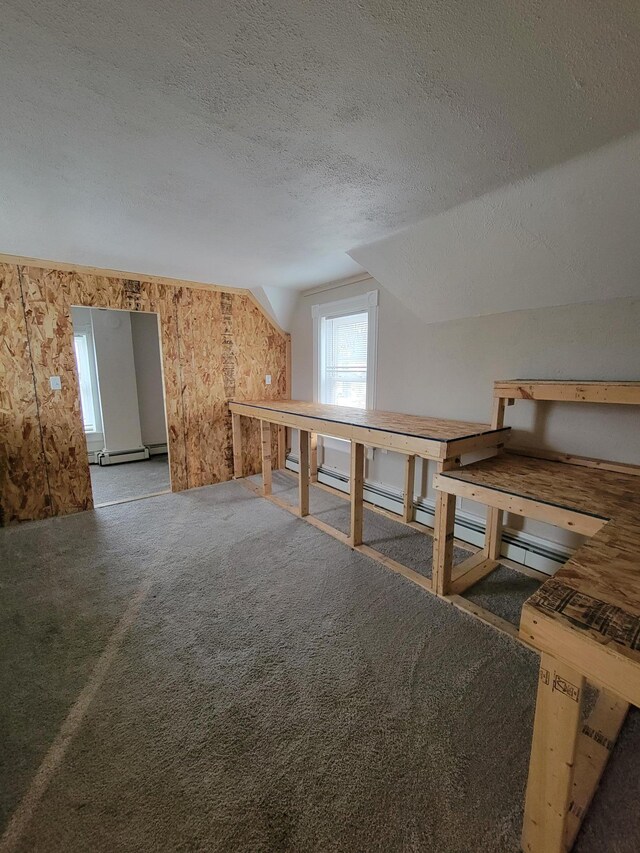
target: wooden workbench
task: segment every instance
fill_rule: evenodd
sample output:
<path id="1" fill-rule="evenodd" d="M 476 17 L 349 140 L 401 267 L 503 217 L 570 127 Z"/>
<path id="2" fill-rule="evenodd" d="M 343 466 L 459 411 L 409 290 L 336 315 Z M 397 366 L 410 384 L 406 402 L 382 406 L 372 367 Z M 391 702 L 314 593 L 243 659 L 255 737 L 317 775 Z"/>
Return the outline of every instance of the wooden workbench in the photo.
<path id="1" fill-rule="evenodd" d="M 435 460 L 438 472 L 457 468 L 461 454 L 501 446 L 507 437 L 510 429 L 504 427 L 494 428 L 487 424 L 466 422 L 297 401 L 238 401 L 229 403 L 232 416 L 234 451 L 234 477 L 243 477 L 240 417 L 256 418 L 261 422 L 263 494 L 279 503 L 271 494 L 271 425 L 298 429 L 300 437 L 299 516 L 309 518 L 309 484 L 317 475 L 317 459 L 314 455 L 317 433 L 351 441 L 351 465 L 350 478 L 351 524 L 348 538 L 316 519 L 315 524 L 353 547 L 363 550 L 426 588 L 439 592 L 442 588 L 443 568 L 452 562 L 455 498 L 438 492 L 435 511 L 433 572 L 432 581 L 376 552 L 363 544 L 364 447 L 385 448 L 406 455 L 404 508 L 403 517 L 406 522 L 412 518 L 413 506 L 415 458 Z M 283 454 L 279 453 L 279 465 L 283 466 Z"/>
<path id="2" fill-rule="evenodd" d="M 484 503 L 498 513 L 506 511 L 573 530 L 591 538 L 524 604 L 520 626 L 521 638 L 542 653 L 522 842 L 528 853 L 563 853 L 571 849 L 630 704 L 640 707 L 640 466 L 545 452 L 528 451 L 510 452 L 459 469 L 439 472 L 433 482 L 437 490 Z M 640 404 L 640 383 L 517 382 L 496 382 L 494 416 L 502 423 L 504 401 L 518 399 L 627 404 Z M 599 691 L 598 699 L 587 720 L 583 719 L 582 710 L 587 682 Z M 494 523 L 494 548 L 499 541 L 500 521 L 496 515 L 487 517 Z M 485 550 L 483 570 L 492 569 Z M 444 567 L 445 577 L 451 576 L 451 564 Z"/>

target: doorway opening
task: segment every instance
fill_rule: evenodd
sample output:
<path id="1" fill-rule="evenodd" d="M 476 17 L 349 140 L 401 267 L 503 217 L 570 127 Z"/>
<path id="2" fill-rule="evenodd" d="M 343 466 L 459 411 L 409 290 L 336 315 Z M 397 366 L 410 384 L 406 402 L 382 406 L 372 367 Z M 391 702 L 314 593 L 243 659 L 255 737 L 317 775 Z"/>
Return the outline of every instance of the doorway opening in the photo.
<path id="1" fill-rule="evenodd" d="M 72 306 L 74 343 L 81 407 L 89 461 L 89 470 L 95 507 L 147 497 L 171 491 L 165 405 L 158 317 L 156 313 Z"/>

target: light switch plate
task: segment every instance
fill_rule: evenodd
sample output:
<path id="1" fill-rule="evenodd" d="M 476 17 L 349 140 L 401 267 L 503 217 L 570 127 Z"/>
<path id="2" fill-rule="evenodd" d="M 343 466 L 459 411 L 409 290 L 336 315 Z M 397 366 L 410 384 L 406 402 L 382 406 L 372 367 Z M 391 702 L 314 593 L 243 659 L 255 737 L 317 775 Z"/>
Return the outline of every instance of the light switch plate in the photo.
<path id="1" fill-rule="evenodd" d="M 266 385 L 271 385 L 272 379 L 271 375 L 269 374 L 268 373 L 265 377 L 265 381 Z"/>
<path id="2" fill-rule="evenodd" d="M 50 386 L 51 390 L 61 390 L 61 376 L 50 376 Z"/>

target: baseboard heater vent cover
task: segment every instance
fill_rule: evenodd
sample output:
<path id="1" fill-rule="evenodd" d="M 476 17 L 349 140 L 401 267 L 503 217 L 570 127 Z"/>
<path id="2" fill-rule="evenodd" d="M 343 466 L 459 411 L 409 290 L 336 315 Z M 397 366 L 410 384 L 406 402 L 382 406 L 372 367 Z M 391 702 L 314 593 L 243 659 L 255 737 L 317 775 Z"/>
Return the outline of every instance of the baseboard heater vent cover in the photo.
<path id="1" fill-rule="evenodd" d="M 148 459 L 150 455 L 148 447 L 143 447 L 138 449 L 119 451 L 101 451 L 96 454 L 99 466 L 103 466 L 115 464 L 119 464 L 127 462 L 140 461 Z"/>

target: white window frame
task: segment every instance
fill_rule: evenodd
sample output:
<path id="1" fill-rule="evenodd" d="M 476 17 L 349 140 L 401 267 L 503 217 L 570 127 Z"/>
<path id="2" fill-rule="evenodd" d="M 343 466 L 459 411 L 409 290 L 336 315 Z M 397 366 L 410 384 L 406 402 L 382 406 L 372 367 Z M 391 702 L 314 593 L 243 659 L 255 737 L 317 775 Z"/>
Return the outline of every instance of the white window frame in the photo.
<path id="1" fill-rule="evenodd" d="M 312 305 L 314 366 L 313 377 L 313 400 L 320 403 L 320 391 L 322 384 L 321 320 L 367 312 L 368 317 L 367 334 L 367 368 L 366 409 L 374 409 L 376 402 L 376 389 L 379 291 L 373 290 L 359 296 L 351 297 L 328 303 L 321 303 Z M 347 440 L 324 436 L 323 442 L 343 451 Z"/>

